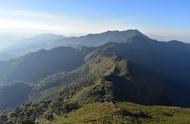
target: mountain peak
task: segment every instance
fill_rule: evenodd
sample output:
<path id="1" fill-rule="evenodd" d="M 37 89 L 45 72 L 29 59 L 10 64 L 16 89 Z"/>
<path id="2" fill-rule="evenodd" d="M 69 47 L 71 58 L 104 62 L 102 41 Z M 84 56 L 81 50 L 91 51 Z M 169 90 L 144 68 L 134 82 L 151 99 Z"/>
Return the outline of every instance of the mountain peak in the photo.
<path id="1" fill-rule="evenodd" d="M 183 42 L 176 40 L 171 40 L 167 42 L 170 42 L 168 43 L 177 44 L 183 44 Z"/>
<path id="2" fill-rule="evenodd" d="M 112 33 L 119 34 L 125 34 L 129 35 L 127 34 L 140 35 L 145 35 L 142 33 L 137 29 L 130 29 L 121 31 L 117 30 L 111 30 L 113 31 L 110 30 L 99 34 L 107 34 L 105 33 L 110 34 L 114 34 Z"/>
<path id="3" fill-rule="evenodd" d="M 141 41 L 139 42 L 145 41 L 149 41 L 152 39 L 150 38 L 144 34 L 139 31 L 140 30 L 134 29 L 128 29 L 130 30 L 118 31 L 113 31 L 112 33 L 114 32 L 115 33 L 113 37 L 115 38 L 115 41 L 112 42 L 121 42 L 123 43 L 128 42 L 132 42 L 139 41 L 137 42 Z"/>
<path id="4" fill-rule="evenodd" d="M 149 38 L 147 36 L 138 30 L 136 29 L 131 29 L 124 31 L 124 32 L 129 34 L 133 36 L 141 36 Z"/>
<path id="5" fill-rule="evenodd" d="M 132 32 L 138 34 L 143 34 L 137 29 L 129 29 L 124 31 L 128 32 Z"/>

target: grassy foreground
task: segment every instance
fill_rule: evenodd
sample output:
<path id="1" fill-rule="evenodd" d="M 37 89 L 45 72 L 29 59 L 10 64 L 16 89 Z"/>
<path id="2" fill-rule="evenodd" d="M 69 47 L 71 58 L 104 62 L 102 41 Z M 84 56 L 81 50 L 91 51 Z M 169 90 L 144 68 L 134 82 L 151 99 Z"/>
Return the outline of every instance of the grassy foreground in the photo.
<path id="1" fill-rule="evenodd" d="M 110 103 L 94 103 L 86 105 L 83 107 L 79 108 L 79 109 L 57 118 L 57 119 L 50 123 L 51 124 L 190 124 L 190 109 L 186 109 L 177 107 L 154 106 L 148 106 L 140 105 L 132 103 L 125 102 L 121 102 L 116 104 Z"/>

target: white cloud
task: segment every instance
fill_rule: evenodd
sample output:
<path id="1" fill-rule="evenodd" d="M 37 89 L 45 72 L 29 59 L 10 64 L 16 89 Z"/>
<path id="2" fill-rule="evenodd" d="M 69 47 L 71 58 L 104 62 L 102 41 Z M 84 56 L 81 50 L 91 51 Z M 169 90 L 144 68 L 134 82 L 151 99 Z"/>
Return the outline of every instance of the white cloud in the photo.
<path id="1" fill-rule="evenodd" d="M 1 11 L 0 12 L 0 28 L 8 31 L 13 32 L 16 30 L 20 32 L 28 32 L 33 31 L 33 33 L 34 33 L 36 29 L 36 33 L 43 32 L 47 32 L 62 33 L 66 35 L 81 34 L 100 32 L 107 30 L 108 30 L 121 29 L 119 30 L 130 28 L 128 27 L 127 26 L 127 22 L 120 22 L 120 20 L 112 20 L 106 21 L 98 20 L 100 21 L 86 20 L 79 17 L 74 17 L 61 15 L 57 15 L 39 12 L 30 11 L 18 10 L 10 11 L 12 10 L 7 11 L 3 10 Z"/>

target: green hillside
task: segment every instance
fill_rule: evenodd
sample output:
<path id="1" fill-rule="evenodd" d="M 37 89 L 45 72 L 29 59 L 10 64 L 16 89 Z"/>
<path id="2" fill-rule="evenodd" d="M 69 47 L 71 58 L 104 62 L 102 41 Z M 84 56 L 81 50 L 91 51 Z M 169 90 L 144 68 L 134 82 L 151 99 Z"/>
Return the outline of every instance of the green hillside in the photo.
<path id="1" fill-rule="evenodd" d="M 174 107 L 154 106 L 145 106 L 137 104 L 126 102 L 120 102 L 116 104 L 110 102 L 106 103 L 94 103 L 86 105 L 77 110 L 70 113 L 57 118 L 55 118 L 57 119 L 49 124 L 186 124 L 190 123 L 189 116 L 190 118 L 190 109 L 185 109 Z"/>
<path id="2" fill-rule="evenodd" d="M 33 90 L 34 94 L 32 96 L 31 100 L 26 103 L 19 108 L 3 112 L 0 116 L 0 121 L 4 124 L 86 124 L 136 124 L 160 124 L 164 123 L 167 124 L 184 124 L 189 122 L 190 110 L 181 108 L 172 107 L 150 106 L 146 106 L 125 102 L 132 98 L 134 93 L 134 98 L 139 99 L 152 98 L 155 94 L 151 94 L 148 96 L 144 96 L 142 93 L 141 96 L 136 95 L 137 88 L 135 87 L 138 83 L 135 79 L 135 77 L 129 68 L 128 60 L 113 54 L 95 52 L 90 55 L 86 57 L 86 61 L 84 65 L 78 69 L 67 74 L 63 73 L 59 73 L 41 81 L 37 87 Z M 133 86 L 128 88 L 127 89 L 126 85 Z M 150 90 L 149 88 L 144 90 Z"/>

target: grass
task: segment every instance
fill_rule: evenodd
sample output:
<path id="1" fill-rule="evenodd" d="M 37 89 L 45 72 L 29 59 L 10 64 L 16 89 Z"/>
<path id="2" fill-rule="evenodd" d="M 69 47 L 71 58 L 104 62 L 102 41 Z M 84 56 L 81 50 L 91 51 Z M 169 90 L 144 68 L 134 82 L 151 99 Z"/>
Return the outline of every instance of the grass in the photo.
<path id="1" fill-rule="evenodd" d="M 141 120 L 142 122 L 142 124 L 174 124 L 189 124 L 190 122 L 190 109 L 186 109 L 177 107 L 173 107 L 159 106 L 145 106 L 132 103 L 122 102 L 117 105 L 129 111 L 142 111 L 146 113 L 152 117 L 152 119 L 149 119 Z"/>
<path id="2" fill-rule="evenodd" d="M 155 106 L 147 106 L 126 102 L 122 102 L 115 104 L 111 103 L 96 103 L 88 104 L 82 107 L 81 108 L 70 113 L 59 117 L 50 124 L 189 124 L 190 122 L 190 109 L 187 109 L 175 107 Z"/>

